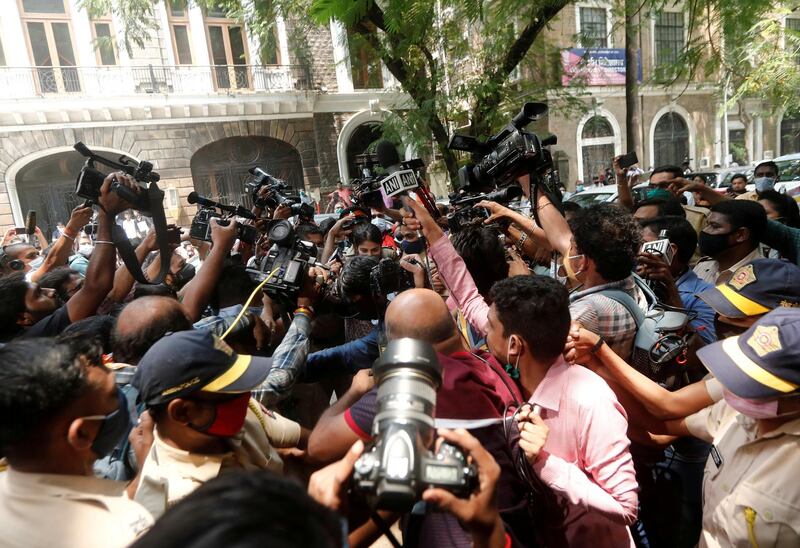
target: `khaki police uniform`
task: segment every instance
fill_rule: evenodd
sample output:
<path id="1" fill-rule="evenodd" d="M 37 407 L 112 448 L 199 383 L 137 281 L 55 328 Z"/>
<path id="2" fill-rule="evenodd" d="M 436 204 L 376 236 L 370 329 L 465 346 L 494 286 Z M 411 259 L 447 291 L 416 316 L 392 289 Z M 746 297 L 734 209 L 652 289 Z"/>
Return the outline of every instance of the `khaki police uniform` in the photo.
<path id="1" fill-rule="evenodd" d="M 128 546 L 153 524 L 153 518 L 142 506 L 124 496 L 125 483 L 83 476 L 25 473 L 8 468 L 0 474 L 0 545 L 4 547 L 37 548 L 50 548 L 58 546 L 89 548 L 95 547 L 110 548 Z"/>
<path id="2" fill-rule="evenodd" d="M 731 277 L 735 271 L 757 259 L 764 258 L 758 247 L 749 254 L 726 270 L 720 271 L 718 262 L 710 257 L 703 257 L 696 265 L 693 270 L 698 277 L 705 282 L 717 285 L 727 282 Z"/>
<path id="3" fill-rule="evenodd" d="M 191 453 L 171 446 L 161 439 L 156 428 L 154 435 L 154 442 L 142 468 L 141 478 L 134 499 L 145 507 L 156 518 L 160 517 L 166 509 L 227 468 L 235 468 L 249 470 L 270 470 L 279 474 L 283 472 L 283 462 L 276 449 L 296 446 L 300 437 L 301 430 L 298 424 L 275 413 L 265 412 L 255 400 L 251 399 L 242 432 L 229 440 L 230 451 L 222 454 L 208 455 Z"/>
<path id="4" fill-rule="evenodd" d="M 686 424 L 692 435 L 715 444 L 705 468 L 703 491 L 703 528 L 700 547 L 792 547 L 800 546 L 800 482 L 796 481 L 798 463 L 800 459 L 800 417 L 763 436 L 757 435 L 757 421 L 738 413 L 723 400 L 685 419 Z"/>

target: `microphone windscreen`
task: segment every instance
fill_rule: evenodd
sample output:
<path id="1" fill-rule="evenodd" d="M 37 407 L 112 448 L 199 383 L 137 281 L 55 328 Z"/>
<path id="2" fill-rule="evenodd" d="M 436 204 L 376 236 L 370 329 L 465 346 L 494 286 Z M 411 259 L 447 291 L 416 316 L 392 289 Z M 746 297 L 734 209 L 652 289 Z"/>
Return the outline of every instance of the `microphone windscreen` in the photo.
<path id="1" fill-rule="evenodd" d="M 400 163 L 400 159 L 396 147 L 390 141 L 384 140 L 380 140 L 376 146 L 376 153 L 379 164 L 385 169 Z"/>
<path id="2" fill-rule="evenodd" d="M 187 200 L 189 204 L 193 204 L 197 203 L 198 194 L 194 191 L 193 191 L 187 196 Z"/>

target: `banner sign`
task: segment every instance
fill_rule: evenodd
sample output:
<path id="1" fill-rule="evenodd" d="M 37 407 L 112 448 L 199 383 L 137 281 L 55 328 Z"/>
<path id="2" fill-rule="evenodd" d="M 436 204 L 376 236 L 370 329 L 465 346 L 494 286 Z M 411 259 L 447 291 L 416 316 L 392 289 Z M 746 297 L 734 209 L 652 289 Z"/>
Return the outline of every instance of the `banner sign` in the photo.
<path id="1" fill-rule="evenodd" d="M 573 48 L 561 51 L 562 67 L 563 72 L 561 85 L 568 86 L 575 78 L 587 86 L 625 85 L 626 66 L 625 49 L 603 48 Z M 641 50 L 637 50 L 638 68 L 637 81 L 642 82 Z"/>

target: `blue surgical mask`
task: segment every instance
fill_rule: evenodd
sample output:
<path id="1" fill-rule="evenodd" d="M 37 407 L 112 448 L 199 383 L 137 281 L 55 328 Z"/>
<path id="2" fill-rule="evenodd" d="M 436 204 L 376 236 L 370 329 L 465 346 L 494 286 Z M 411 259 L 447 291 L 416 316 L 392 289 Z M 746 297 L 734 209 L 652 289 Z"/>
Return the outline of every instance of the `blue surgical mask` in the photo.
<path id="1" fill-rule="evenodd" d="M 29 265 L 30 266 L 32 270 L 38 269 L 43 263 L 44 261 L 44 257 L 40 256 L 30 262 Z"/>
<path id="2" fill-rule="evenodd" d="M 107 456 L 128 433 L 131 423 L 130 413 L 128 409 L 127 398 L 121 389 L 117 388 L 118 404 L 118 408 L 110 414 L 103 416 L 103 415 L 83 417 L 84 420 L 100 420 L 103 421 L 91 446 L 92 451 L 100 458 Z"/>
<path id="3" fill-rule="evenodd" d="M 757 193 L 761 193 L 765 191 L 774 189 L 775 185 L 775 179 L 771 177 L 758 177 L 754 179 L 755 189 Z"/>
<path id="4" fill-rule="evenodd" d="M 400 244 L 400 248 L 404 254 L 417 254 L 425 250 L 426 246 L 425 238 L 420 238 L 414 241 L 403 240 Z"/>

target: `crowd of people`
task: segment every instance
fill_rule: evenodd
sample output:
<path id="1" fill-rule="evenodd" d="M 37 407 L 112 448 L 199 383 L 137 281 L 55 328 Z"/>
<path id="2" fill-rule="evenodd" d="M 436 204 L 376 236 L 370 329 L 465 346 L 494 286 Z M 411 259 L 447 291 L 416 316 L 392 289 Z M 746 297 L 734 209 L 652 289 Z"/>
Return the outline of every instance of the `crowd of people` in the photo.
<path id="1" fill-rule="evenodd" d="M 369 209 L 341 187 L 336 195 L 344 205 L 336 220 L 291 217 L 290 207 L 252 209 L 261 235 L 253 245 L 237 239 L 239 219 L 226 225 L 210 220 L 210 242 L 193 240 L 185 229 L 160 283 L 138 283 L 119 257 L 113 231 L 118 221 L 135 245 L 135 256 L 151 281 L 161 269 L 160 243 L 151 224 L 110 188 L 113 180 L 139 193 L 136 183 L 121 172 L 106 177 L 95 208 L 77 207 L 49 245 L 39 229 L 34 238 L 7 232 L 0 260 L 0 545 L 24 547 L 55 546 L 369 546 L 378 541 L 425 547 L 594 546 L 800 546 L 800 484 L 790 472 L 800 459 L 800 233 L 797 203 L 774 190 L 779 168 L 769 161 L 756 167 L 754 193 L 736 182 L 731 195 L 720 194 L 671 165 L 652 170 L 646 199 L 634 202 L 633 179 L 614 159 L 619 202 L 582 207 L 533 190 L 528 176 L 518 181 L 535 219 L 506 204 L 479 202 L 488 214 L 452 231 L 446 216 L 409 197 Z M 473 492 L 462 498 L 441 487 L 422 485 L 418 502 L 408 513 L 371 508 L 370 499 L 350 487 L 356 461 L 376 440 L 379 393 L 371 367 L 389 343 L 407 337 L 431 346 L 443 371 L 434 409 L 439 440 L 458 445 L 478 472 Z M 315 256 L 295 290 L 261 291 L 257 265 L 272 246 L 263 227 L 287 219 Z"/>

